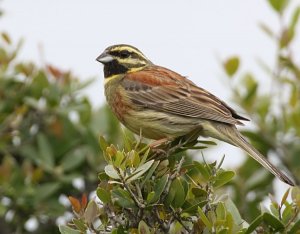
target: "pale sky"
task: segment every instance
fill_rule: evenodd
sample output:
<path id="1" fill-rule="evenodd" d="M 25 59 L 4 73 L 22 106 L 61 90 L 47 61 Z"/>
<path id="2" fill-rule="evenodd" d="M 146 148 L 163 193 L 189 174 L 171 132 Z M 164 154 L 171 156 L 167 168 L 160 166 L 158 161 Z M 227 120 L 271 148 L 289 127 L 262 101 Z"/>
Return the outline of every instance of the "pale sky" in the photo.
<path id="1" fill-rule="evenodd" d="M 154 0 L 150 1 L 132 0 L 102 0 L 62 0 L 58 1 L 44 0 L 2 0 L 0 5 L 5 14 L 0 20 L 0 31 L 6 30 L 15 41 L 24 37 L 25 42 L 19 58 L 40 62 L 42 49 L 42 57 L 46 62 L 67 70 L 71 70 L 83 80 L 92 77 L 96 77 L 96 82 L 84 92 L 91 98 L 94 105 L 98 106 L 104 103 L 102 66 L 94 60 L 106 47 L 118 43 L 130 44 L 139 48 L 152 62 L 169 68 L 183 75 L 187 76 L 198 85 L 208 90 L 234 107 L 239 111 L 230 98 L 228 82 L 220 64 L 222 60 L 232 55 L 238 55 L 242 58 L 241 63 L 241 71 L 252 70 L 261 82 L 265 82 L 267 88 L 270 85 L 257 64 L 257 58 L 262 59 L 272 66 L 275 46 L 258 27 L 259 22 L 264 22 L 274 28 L 278 28 L 278 19 L 265 0 L 215 0 L 211 1 L 203 0 Z M 241 151 L 223 142 L 221 150 L 219 147 L 204 152 L 207 160 L 220 159 L 225 152 L 226 156 L 224 165 L 231 168 L 243 159 Z M 300 4 L 300 0 L 294 0 L 293 5 Z"/>

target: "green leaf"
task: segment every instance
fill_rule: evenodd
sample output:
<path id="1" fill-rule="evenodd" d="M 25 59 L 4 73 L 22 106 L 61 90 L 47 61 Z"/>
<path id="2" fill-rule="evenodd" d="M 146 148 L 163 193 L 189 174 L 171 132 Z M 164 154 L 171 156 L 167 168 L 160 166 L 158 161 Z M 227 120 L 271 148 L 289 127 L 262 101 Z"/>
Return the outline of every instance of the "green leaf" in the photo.
<path id="1" fill-rule="evenodd" d="M 164 175 L 163 177 L 158 180 L 158 181 L 154 186 L 154 191 L 150 192 L 152 193 L 153 192 L 154 194 L 152 198 L 149 197 L 149 201 L 147 197 L 147 200 L 150 204 L 153 203 L 157 202 L 159 199 L 164 190 L 166 185 L 168 181 L 169 175 Z"/>
<path id="2" fill-rule="evenodd" d="M 108 181 L 109 179 L 109 177 L 106 173 L 102 171 L 102 173 L 101 171 L 98 175 L 98 179 L 101 181 L 99 182 L 104 181 Z"/>
<path id="3" fill-rule="evenodd" d="M 75 150 L 71 152 L 64 155 L 63 159 L 62 159 L 60 164 L 65 172 L 67 172 L 73 170 L 77 167 L 81 165 L 84 161 L 86 156 L 85 154 L 86 153 L 81 150 L 79 150 L 75 149 Z"/>
<path id="4" fill-rule="evenodd" d="M 111 234 L 125 234 L 126 233 L 123 227 L 124 226 L 119 226 L 119 227 L 112 230 Z"/>
<path id="5" fill-rule="evenodd" d="M 72 220 L 75 225 L 80 231 L 85 232 L 86 232 L 87 228 L 87 226 L 85 224 L 83 219 L 79 219 L 79 218 L 77 219 L 75 218 Z"/>
<path id="6" fill-rule="evenodd" d="M 217 174 L 216 180 L 214 181 L 213 186 L 216 188 L 220 187 L 225 184 L 228 183 L 234 176 L 236 174 L 232 171 L 221 171 L 221 172 Z"/>
<path id="7" fill-rule="evenodd" d="M 193 189 L 191 190 L 193 195 L 197 198 L 199 197 L 202 198 L 206 198 L 207 196 L 208 195 L 206 190 L 196 187 L 195 188 L 191 188 Z"/>
<path id="8" fill-rule="evenodd" d="M 146 182 L 150 179 L 156 169 L 160 162 L 161 161 L 155 161 L 151 167 L 147 174 L 141 183 L 141 188 L 143 187 Z"/>
<path id="9" fill-rule="evenodd" d="M 283 206 L 286 201 L 290 191 L 290 188 L 288 189 L 287 190 L 283 196 L 281 202 L 281 206 Z"/>
<path id="10" fill-rule="evenodd" d="M 96 193 L 99 199 L 105 204 L 109 203 L 111 201 L 111 197 L 110 192 L 109 192 L 106 190 L 102 188 L 97 188 Z"/>
<path id="11" fill-rule="evenodd" d="M 195 162 L 196 168 L 199 170 L 203 177 L 207 180 L 210 178 L 211 174 L 208 168 L 202 164 L 198 162 Z"/>
<path id="12" fill-rule="evenodd" d="M 104 169 L 106 174 L 110 177 L 114 179 L 120 179 L 120 177 L 118 173 L 114 167 L 113 165 L 106 165 Z"/>
<path id="13" fill-rule="evenodd" d="M 53 194 L 57 192 L 61 187 L 62 185 L 60 183 L 56 182 L 50 182 L 48 183 L 44 183 L 38 186 L 35 193 L 35 199 L 39 202 L 48 198 L 49 197 L 53 196 Z"/>
<path id="14" fill-rule="evenodd" d="M 276 231 L 283 231 L 285 227 L 283 223 L 278 219 L 274 216 L 269 213 L 264 213 L 263 216 L 263 220 Z"/>
<path id="15" fill-rule="evenodd" d="M 235 223 L 237 225 L 234 219 L 232 214 L 230 213 L 229 212 L 226 216 L 225 227 L 226 225 L 229 229 L 229 233 L 236 233 L 232 231 L 234 230 L 233 229 Z M 239 225 L 241 225 L 240 223 Z"/>
<path id="16" fill-rule="evenodd" d="M 121 165 L 124 161 L 125 157 L 124 153 L 118 150 L 115 155 L 115 158 L 113 162 L 113 165 L 118 168 L 122 168 L 123 169 L 123 167 L 121 167 Z"/>
<path id="17" fill-rule="evenodd" d="M 287 202 L 285 204 L 285 208 L 282 213 L 282 221 L 285 225 L 289 222 L 292 217 L 294 212 L 293 211 L 293 206 Z"/>
<path id="18" fill-rule="evenodd" d="M 300 220 L 298 220 L 292 227 L 288 233 L 289 234 L 297 234 L 300 232 L 298 232 L 300 229 Z"/>
<path id="19" fill-rule="evenodd" d="M 236 73 L 239 67 L 240 62 L 238 57 L 234 56 L 226 60 L 223 64 L 225 70 L 228 76 L 231 77 Z"/>
<path id="20" fill-rule="evenodd" d="M 298 91 L 296 85 L 293 85 L 292 88 L 290 95 L 289 104 L 293 107 L 295 107 L 297 104 L 299 98 L 298 97 Z"/>
<path id="21" fill-rule="evenodd" d="M 103 136 L 100 136 L 99 139 L 99 144 L 102 151 L 105 152 L 107 147 L 110 145 L 108 144 Z"/>
<path id="22" fill-rule="evenodd" d="M 283 48 L 288 47 L 288 46 L 292 40 L 294 36 L 295 32 L 293 30 L 285 29 L 283 30 L 282 30 L 280 39 L 279 44 L 280 44 L 280 48 Z"/>
<path id="23" fill-rule="evenodd" d="M 38 158 L 40 159 L 40 163 L 42 167 L 43 167 L 47 170 L 52 170 L 54 166 L 54 156 L 51 145 L 50 144 L 46 136 L 42 133 L 41 133 L 37 135 L 37 140 L 39 152 Z"/>
<path id="24" fill-rule="evenodd" d="M 225 206 L 223 202 L 219 202 L 217 206 L 216 211 L 217 219 L 220 220 L 225 220 L 226 216 L 226 211 Z"/>
<path id="25" fill-rule="evenodd" d="M 300 203 L 300 187 L 296 186 L 294 188 L 293 186 L 291 193 L 291 197 L 294 203 Z"/>
<path id="26" fill-rule="evenodd" d="M 243 222 L 243 221 L 239 212 L 239 211 L 236 206 L 230 198 L 227 198 L 224 204 L 225 204 L 225 208 L 226 207 L 228 212 L 231 213 L 232 216 L 235 224 L 237 225 L 241 225 Z"/>
<path id="27" fill-rule="evenodd" d="M 134 147 L 135 149 L 135 139 L 132 133 L 131 135 L 131 132 L 125 130 L 127 129 L 122 129 L 123 131 L 122 130 L 123 143 L 124 147 L 123 147 L 127 153 L 128 152 L 131 151 Z"/>
<path id="28" fill-rule="evenodd" d="M 172 204 L 174 208 L 178 208 L 182 206 L 183 205 L 185 201 L 186 195 L 184 188 L 179 178 L 177 178 L 172 182 L 170 190 L 173 190 L 175 193 L 174 199 L 172 203 Z"/>
<path id="29" fill-rule="evenodd" d="M 175 190 L 170 188 L 170 189 L 166 197 L 163 202 L 164 202 L 165 207 L 166 206 L 170 206 L 173 201 L 175 197 L 176 192 Z"/>
<path id="30" fill-rule="evenodd" d="M 207 228 L 210 230 L 212 229 L 212 224 L 208 219 L 200 207 L 199 206 L 198 211 L 200 218 Z"/>
<path id="31" fill-rule="evenodd" d="M 138 234 L 148 234 L 152 233 L 150 231 L 150 229 L 146 223 L 142 220 L 139 222 L 138 229 Z"/>
<path id="32" fill-rule="evenodd" d="M 217 233 L 220 234 L 229 234 L 229 229 L 228 228 L 224 228 L 224 229 L 218 231 Z"/>
<path id="33" fill-rule="evenodd" d="M 95 219 L 99 214 L 99 209 L 95 201 L 93 200 L 91 200 L 88 204 L 85 210 L 84 215 L 85 221 L 89 224 L 93 223 L 95 220 Z"/>
<path id="34" fill-rule="evenodd" d="M 247 92 L 246 93 L 243 98 L 243 104 L 246 109 L 251 109 L 256 97 L 258 87 L 258 83 L 257 82 L 253 76 L 252 74 L 248 73 L 243 77 L 243 81 L 242 81 L 245 87 Z"/>
<path id="35" fill-rule="evenodd" d="M 182 207 L 184 208 L 183 211 L 185 213 L 190 213 L 194 214 L 198 209 L 199 207 L 201 208 L 209 202 L 205 199 L 196 199 L 186 201 L 185 202 Z"/>
<path id="36" fill-rule="evenodd" d="M 152 148 L 148 147 L 147 148 L 141 159 L 140 165 L 141 163 L 141 165 L 145 163 L 148 157 L 149 153 L 151 149 Z"/>
<path id="37" fill-rule="evenodd" d="M 274 33 L 270 28 L 270 27 L 263 23 L 259 23 L 259 26 L 262 30 L 263 31 L 271 38 L 274 38 L 275 37 Z"/>
<path id="38" fill-rule="evenodd" d="M 75 230 L 70 227 L 63 225 L 59 225 L 59 230 L 61 234 L 80 234 L 82 233 L 78 230 Z"/>
<path id="39" fill-rule="evenodd" d="M 292 19 L 289 26 L 289 31 L 294 31 L 299 19 L 300 13 L 300 7 L 298 6 L 295 10 L 293 14 Z"/>
<path id="40" fill-rule="evenodd" d="M 260 225 L 263 219 L 263 215 L 259 215 L 249 226 L 246 232 L 245 233 L 245 234 L 249 234 L 253 233 L 256 228 Z"/>
<path id="41" fill-rule="evenodd" d="M 6 32 L 2 32 L 1 35 L 2 39 L 8 44 L 11 44 L 12 42 L 10 37 Z"/>
<path id="42" fill-rule="evenodd" d="M 204 140 L 198 140 L 197 142 L 202 144 L 211 145 L 217 145 L 216 142 L 212 141 Z"/>
<path id="43" fill-rule="evenodd" d="M 130 182 L 134 181 L 134 180 L 138 179 L 146 172 L 147 172 L 154 162 L 154 160 L 151 160 L 149 161 L 144 164 L 140 166 L 130 175 L 125 178 L 125 181 Z"/>
<path id="44" fill-rule="evenodd" d="M 119 188 L 112 190 L 112 200 L 117 202 L 121 207 L 126 208 L 135 208 L 135 204 L 130 195 L 127 191 L 120 188 Z"/>
<path id="45" fill-rule="evenodd" d="M 156 192 L 152 191 L 149 193 L 148 194 L 146 199 L 147 203 L 151 203 L 155 195 L 155 193 Z"/>
<path id="46" fill-rule="evenodd" d="M 269 4 L 271 5 L 273 9 L 279 13 L 281 13 L 287 5 L 288 4 L 288 0 L 268 0 Z"/>

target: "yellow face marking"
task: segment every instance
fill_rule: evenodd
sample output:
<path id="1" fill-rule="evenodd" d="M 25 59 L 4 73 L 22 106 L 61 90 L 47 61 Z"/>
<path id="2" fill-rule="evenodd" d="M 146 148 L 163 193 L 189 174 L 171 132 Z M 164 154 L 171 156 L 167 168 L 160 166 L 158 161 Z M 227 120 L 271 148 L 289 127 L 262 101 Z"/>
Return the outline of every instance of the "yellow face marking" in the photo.
<path id="1" fill-rule="evenodd" d="M 104 79 L 104 85 L 108 84 L 109 82 L 115 79 L 120 78 L 120 74 L 115 74 L 117 75 L 113 75 Z M 128 73 L 135 72 L 136 72 L 143 69 L 145 67 L 141 67 L 137 68 L 131 68 L 128 72 Z"/>
<path id="2" fill-rule="evenodd" d="M 109 82 L 115 79 L 120 77 L 120 76 L 118 73 L 117 75 L 113 75 L 104 79 L 104 85 L 105 85 Z"/>
<path id="3" fill-rule="evenodd" d="M 144 65 L 143 67 L 131 68 L 128 70 L 128 73 L 140 71 L 140 70 L 144 69 Z"/>

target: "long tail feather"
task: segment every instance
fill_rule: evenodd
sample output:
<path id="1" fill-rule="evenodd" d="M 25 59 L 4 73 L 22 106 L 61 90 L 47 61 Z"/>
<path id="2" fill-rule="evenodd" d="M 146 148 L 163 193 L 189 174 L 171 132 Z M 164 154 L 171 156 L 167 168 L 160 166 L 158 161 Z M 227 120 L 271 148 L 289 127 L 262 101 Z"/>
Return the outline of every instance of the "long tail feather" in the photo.
<path id="1" fill-rule="evenodd" d="M 245 139 L 233 125 L 221 124 L 222 123 L 218 124 L 214 124 L 212 125 L 217 131 L 219 135 L 217 136 L 215 131 L 213 138 L 214 137 L 215 137 L 221 140 L 225 141 L 242 149 L 246 152 L 254 159 L 258 162 L 264 167 L 268 170 L 274 175 L 284 182 L 292 186 L 295 186 L 294 182 L 287 176 L 284 174 L 271 163 L 258 151 L 250 144 L 245 140 Z"/>

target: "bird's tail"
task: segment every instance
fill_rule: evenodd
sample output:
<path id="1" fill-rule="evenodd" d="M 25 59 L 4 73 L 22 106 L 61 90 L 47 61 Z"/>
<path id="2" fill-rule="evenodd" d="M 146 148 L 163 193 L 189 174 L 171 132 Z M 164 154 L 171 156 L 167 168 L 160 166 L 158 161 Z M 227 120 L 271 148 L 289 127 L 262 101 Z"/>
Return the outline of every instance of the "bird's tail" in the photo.
<path id="1" fill-rule="evenodd" d="M 258 162 L 264 167 L 268 170 L 274 175 L 284 182 L 292 186 L 294 186 L 295 185 L 289 177 L 284 174 L 271 163 L 258 151 L 250 144 L 249 144 L 236 128 L 235 126 L 231 125 L 227 125 L 223 123 L 221 124 L 215 123 L 214 122 L 213 127 L 216 131 L 213 137 L 217 138 L 223 141 L 225 141 L 242 149 L 246 152 L 254 159 Z"/>

